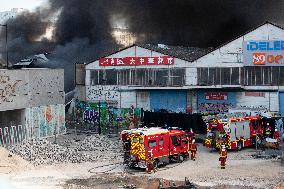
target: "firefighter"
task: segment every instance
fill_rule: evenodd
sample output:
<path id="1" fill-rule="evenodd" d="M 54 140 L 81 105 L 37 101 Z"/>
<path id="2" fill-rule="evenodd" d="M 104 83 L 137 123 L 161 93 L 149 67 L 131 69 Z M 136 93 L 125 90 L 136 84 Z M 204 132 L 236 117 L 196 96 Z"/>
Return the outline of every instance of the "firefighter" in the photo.
<path id="1" fill-rule="evenodd" d="M 280 139 L 280 133 L 277 128 L 276 130 L 275 128 L 275 131 L 273 135 L 273 138 L 277 140 L 279 143 Z"/>
<path id="2" fill-rule="evenodd" d="M 146 168 L 146 172 L 150 174 L 153 172 L 155 172 L 154 161 L 151 155 L 151 151 L 149 154 L 147 163 Z"/>
<path id="3" fill-rule="evenodd" d="M 192 140 L 190 151 L 191 149 L 191 158 L 194 162 L 196 158 L 197 149 L 197 145 L 195 143 L 195 139 Z"/>
<path id="4" fill-rule="evenodd" d="M 265 136 L 269 138 L 271 137 L 271 125 L 270 127 L 269 123 L 267 123 L 267 126 L 265 130 Z"/>
<path id="5" fill-rule="evenodd" d="M 227 151 L 225 145 L 222 145 L 221 149 L 220 150 L 220 155 L 219 162 L 220 160 L 221 169 L 225 169 L 226 162 L 227 156 Z"/>
<path id="6" fill-rule="evenodd" d="M 192 143 L 192 141 L 194 137 L 195 134 L 194 133 L 192 129 L 193 128 L 190 128 L 189 135 L 189 143 Z"/>

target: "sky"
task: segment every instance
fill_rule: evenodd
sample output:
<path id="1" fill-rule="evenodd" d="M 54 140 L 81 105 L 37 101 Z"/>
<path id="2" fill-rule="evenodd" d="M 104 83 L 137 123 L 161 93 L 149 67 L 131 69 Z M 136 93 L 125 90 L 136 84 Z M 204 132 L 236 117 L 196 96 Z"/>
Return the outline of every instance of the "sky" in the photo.
<path id="1" fill-rule="evenodd" d="M 13 8 L 24 8 L 30 10 L 32 10 L 37 7 L 41 4 L 47 1 L 48 0 L 0 0 L 0 12 L 6 11 L 10 11 Z"/>

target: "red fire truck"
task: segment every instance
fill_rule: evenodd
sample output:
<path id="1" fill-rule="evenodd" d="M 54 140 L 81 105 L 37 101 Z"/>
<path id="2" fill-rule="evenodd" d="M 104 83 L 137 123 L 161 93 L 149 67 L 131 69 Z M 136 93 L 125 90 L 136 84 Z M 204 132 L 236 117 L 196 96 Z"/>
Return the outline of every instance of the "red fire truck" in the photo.
<path id="1" fill-rule="evenodd" d="M 121 132 L 121 138 L 123 142 L 124 148 L 124 159 L 125 163 L 127 163 L 129 167 L 135 167 L 146 168 L 147 162 L 150 156 L 154 161 L 154 166 L 157 167 L 162 164 L 167 164 L 173 161 L 181 162 L 189 157 L 189 137 L 188 133 L 184 131 L 177 128 L 162 129 L 162 128 L 153 127 L 151 128 L 141 128 L 137 129 L 125 130 Z"/>
<path id="2" fill-rule="evenodd" d="M 236 150 L 240 150 L 244 147 L 255 145 L 259 137 L 263 135 L 263 125 L 261 117 L 255 116 L 248 116 L 250 117 L 230 119 L 229 120 L 223 119 L 219 120 L 215 119 L 207 123 L 207 136 L 203 144 L 209 148 L 214 148 L 219 149 L 223 143 L 229 149 Z"/>

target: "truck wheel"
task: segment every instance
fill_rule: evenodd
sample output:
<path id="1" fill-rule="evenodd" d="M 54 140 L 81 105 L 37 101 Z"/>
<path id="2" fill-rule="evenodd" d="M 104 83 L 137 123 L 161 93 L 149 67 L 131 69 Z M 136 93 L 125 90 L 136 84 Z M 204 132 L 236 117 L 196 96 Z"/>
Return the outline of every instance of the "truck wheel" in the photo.
<path id="1" fill-rule="evenodd" d="M 179 154 L 178 157 L 178 162 L 181 163 L 184 161 L 184 156 L 181 154 Z"/>
<path id="2" fill-rule="evenodd" d="M 240 140 L 237 144 L 237 151 L 240 151 L 243 147 L 242 142 Z"/>
<path id="3" fill-rule="evenodd" d="M 159 160 L 155 159 L 153 163 L 154 170 L 155 169 L 157 169 L 159 164 Z"/>

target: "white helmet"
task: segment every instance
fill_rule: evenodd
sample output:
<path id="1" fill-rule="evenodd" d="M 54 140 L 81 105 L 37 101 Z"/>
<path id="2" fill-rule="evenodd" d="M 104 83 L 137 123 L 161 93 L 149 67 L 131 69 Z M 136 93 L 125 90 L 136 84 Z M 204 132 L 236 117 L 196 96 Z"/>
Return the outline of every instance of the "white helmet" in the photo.
<path id="1" fill-rule="evenodd" d="M 195 139 L 194 140 L 193 138 L 192 143 L 195 143 Z"/>

